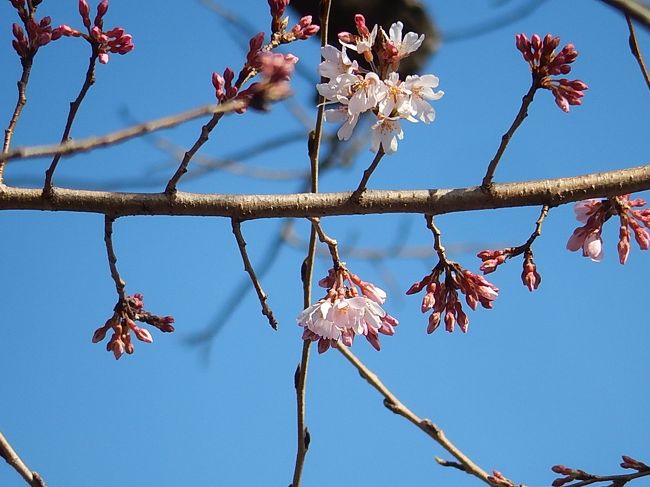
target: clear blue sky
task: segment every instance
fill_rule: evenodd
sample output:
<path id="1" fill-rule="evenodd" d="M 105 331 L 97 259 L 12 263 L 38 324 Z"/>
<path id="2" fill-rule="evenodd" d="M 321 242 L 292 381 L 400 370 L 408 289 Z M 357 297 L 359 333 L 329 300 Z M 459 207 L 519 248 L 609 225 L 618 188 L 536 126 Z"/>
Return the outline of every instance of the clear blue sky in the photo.
<path id="1" fill-rule="evenodd" d="M 281 328 L 271 331 L 252 292 L 240 296 L 237 309 L 206 350 L 186 343 L 212 322 L 220 322 L 233 291 L 246 278 L 228 221 L 222 219 L 146 217 L 120 219 L 115 226 L 115 245 L 128 293 L 143 292 L 148 310 L 176 316 L 177 333 L 164 336 L 153 329 L 154 345 L 136 344 L 136 353 L 117 362 L 99 345 L 90 344 L 91 333 L 110 316 L 116 299 L 105 256 L 101 215 L 1 211 L 2 318 L 0 324 L 0 428 L 31 467 L 43 474 L 49 486 L 289 485 L 296 447 L 293 374 L 300 357 L 301 331 L 294 322 L 302 303 L 299 274 L 304 251 L 285 246 L 263 282 Z M 420 297 L 404 297 L 404 290 L 436 264 L 434 259 L 346 260 L 351 270 L 389 291 L 386 308 L 402 322 L 395 337 L 384 337 L 380 354 L 359 339 L 353 349 L 416 414 L 433 419 L 477 464 L 529 485 L 551 485 L 551 466 L 560 463 L 598 473 L 617 473 L 621 453 L 650 462 L 647 280 L 650 256 L 634 247 L 626 267 L 616 261 L 617 224 L 610 221 L 604 232 L 605 260 L 597 264 L 564 249 L 575 224 L 571 205 L 552 210 L 534 252 L 543 283 L 534 294 L 521 286 L 519 259 L 489 277 L 502 290 L 493 310 L 472 312 L 469 334 L 426 333 L 426 316 L 419 313 Z M 561 113 L 548 92 L 539 93 L 499 167 L 497 181 L 511 181 L 564 176 L 648 164 L 650 96 L 628 47 L 625 20 L 596 0 L 548 0 L 528 17 L 477 38 L 443 44 L 425 71 L 436 73 L 446 96 L 435 105 L 438 117 L 433 125 L 409 125 L 398 152 L 384 160 L 369 184 L 373 188 L 433 188 L 477 185 L 529 85 L 529 70 L 514 46 L 514 33 L 552 32 L 581 52 L 572 74 L 590 85 L 582 106 Z M 234 30 L 196 1 L 168 2 L 112 0 L 105 26 L 123 25 L 134 36 L 135 50 L 97 68 L 97 80 L 72 129 L 75 137 L 103 134 L 132 123 L 174 113 L 213 101 L 212 71 L 240 67 L 244 56 Z M 383 408 L 381 399 L 335 351 L 311 358 L 307 420 L 312 439 L 303 478 L 303 486 L 478 485 L 467 475 L 437 466 L 433 456 L 450 457 L 410 424 Z M 25 112 L 18 125 L 14 146 L 57 142 L 86 68 L 89 49 L 83 41 L 65 38 L 46 47 L 35 59 Z M 56 181 L 74 187 L 159 191 L 175 168 L 171 157 L 148 139 L 62 160 Z M 443 216 L 437 219 L 451 258 L 476 271 L 478 250 L 522 243 L 531 233 L 539 207 Z M 360 248 L 384 248 L 399 239 L 405 247 L 430 248 L 431 238 L 420 215 L 326 218 L 325 229 L 342 243 Z M 225 117 L 200 154 L 222 158 L 270 138 L 304 129 L 288 105 L 278 105 L 269 113 Z M 498 16 L 526 3 L 486 1 L 426 2 L 440 29 L 449 32 Z M 14 13 L 8 1 L 0 3 L 0 119 L 4 129 L 14 105 L 20 66 L 10 44 Z M 224 193 L 295 192 L 299 182 L 252 179 L 219 171 L 181 184 L 182 190 Z M 247 160 L 253 166 L 270 170 L 307 168 L 306 143 L 302 140 Z M 251 258 L 258 267 L 281 222 L 259 221 L 242 224 Z M 353 166 L 332 171 L 321 179 L 322 192 L 353 189 L 373 155 L 364 150 Z M 7 170 L 8 183 L 36 186 L 49 161 L 36 160 L 14 163 Z M 228 7 L 258 30 L 268 30 L 267 1 L 241 0 Z M 52 16 L 54 24 L 80 25 L 76 1 L 45 0 L 38 11 Z M 200 130 L 200 120 L 159 135 L 183 149 L 191 145 Z M 307 80 L 296 79 L 294 101 L 314 120 L 313 93 Z M 319 60 L 315 43 L 297 47 L 302 70 L 314 73 Z M 23 482 L 9 466 L 1 464 L 0 486 L 20 486 Z M 650 35 L 639 28 L 641 47 L 650 59 Z M 329 262 L 322 258 L 315 267 L 318 278 L 325 274 Z M 300 221 L 296 227 L 304 240 L 308 226 Z"/>

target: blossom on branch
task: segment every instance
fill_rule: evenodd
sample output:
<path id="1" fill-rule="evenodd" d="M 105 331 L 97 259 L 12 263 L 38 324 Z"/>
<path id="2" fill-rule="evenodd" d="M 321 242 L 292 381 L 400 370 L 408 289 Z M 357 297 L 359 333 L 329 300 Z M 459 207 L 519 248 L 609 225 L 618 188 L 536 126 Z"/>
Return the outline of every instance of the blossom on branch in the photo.
<path id="1" fill-rule="evenodd" d="M 435 118 L 435 111 L 428 102 L 442 98 L 444 91 L 433 91 L 439 84 L 438 78 L 431 74 L 421 76 L 409 74 L 404 81 L 399 78 L 398 70 L 400 61 L 418 49 L 424 40 L 424 36 L 413 33 L 402 34 L 403 25 L 400 21 L 393 24 L 388 33 L 376 25 L 370 31 L 366 25 L 364 15 L 356 14 L 355 19 L 358 34 L 343 32 L 338 34 L 341 49 L 328 45 L 321 48 L 322 61 L 319 67 L 319 74 L 330 81 L 317 85 L 318 93 L 330 104 L 335 104 L 334 108 L 327 110 L 325 116 L 328 122 L 344 122 L 337 134 L 340 140 L 348 140 L 362 113 L 371 113 L 377 118 L 372 127 L 372 138 L 371 149 L 376 152 L 381 147 L 386 154 L 394 153 L 404 135 L 400 123 L 402 119 L 415 123 L 419 121 L 430 124 Z M 359 60 L 351 60 L 347 50 L 360 54 Z"/>
<path id="2" fill-rule="evenodd" d="M 602 227 L 605 222 L 615 215 L 619 216 L 620 223 L 618 248 L 619 262 L 624 265 L 628 258 L 630 250 L 630 232 L 634 234 L 635 240 L 641 250 L 647 250 L 650 246 L 650 236 L 646 228 L 650 228 L 650 209 L 632 209 L 646 205 L 646 200 L 639 198 L 631 200 L 629 195 L 624 195 L 602 200 L 593 199 L 579 202 L 575 206 L 576 218 L 585 225 L 575 229 L 567 244 L 567 250 L 576 251 L 582 249 L 583 256 L 589 257 L 594 261 L 600 261 L 603 257 Z"/>
<path id="3" fill-rule="evenodd" d="M 566 44 L 558 54 L 555 50 L 559 45 L 561 39 L 548 34 L 542 39 L 538 34 L 534 34 L 530 40 L 525 34 L 521 33 L 515 36 L 517 49 L 521 52 L 524 58 L 528 63 L 534 77 L 539 83 L 540 87 L 551 91 L 554 95 L 556 104 L 565 112 L 569 112 L 570 105 L 580 105 L 584 92 L 589 87 L 581 80 L 553 79 L 552 75 L 567 75 L 571 70 L 570 64 L 574 62 L 578 55 L 573 44 Z"/>
<path id="4" fill-rule="evenodd" d="M 330 270 L 327 276 L 319 281 L 319 285 L 327 289 L 327 295 L 301 312 L 297 319 L 298 325 L 304 327 L 303 340 L 318 341 L 318 350 L 321 354 L 331 347 L 336 347 L 339 341 L 347 346 L 351 346 L 356 335 L 363 335 L 376 350 L 380 350 L 379 334 L 394 335 L 398 320 L 386 313 L 381 306 L 386 298 L 386 293 L 381 289 L 351 273 L 341 264 L 338 268 Z"/>
<path id="5" fill-rule="evenodd" d="M 130 354 L 134 353 L 134 346 L 131 339 L 131 331 L 137 339 L 146 343 L 153 343 L 153 338 L 149 331 L 136 325 L 135 321 L 143 322 L 157 328 L 163 332 L 171 332 L 175 330 L 173 326 L 174 318 L 170 316 L 163 317 L 152 314 L 144 309 L 143 297 L 140 293 L 126 297 L 126 302 L 120 301 L 115 307 L 113 316 L 107 320 L 105 324 L 94 332 L 92 342 L 97 343 L 103 340 L 109 330 L 114 331 L 107 345 L 107 351 L 112 352 L 117 360 L 125 353 Z"/>

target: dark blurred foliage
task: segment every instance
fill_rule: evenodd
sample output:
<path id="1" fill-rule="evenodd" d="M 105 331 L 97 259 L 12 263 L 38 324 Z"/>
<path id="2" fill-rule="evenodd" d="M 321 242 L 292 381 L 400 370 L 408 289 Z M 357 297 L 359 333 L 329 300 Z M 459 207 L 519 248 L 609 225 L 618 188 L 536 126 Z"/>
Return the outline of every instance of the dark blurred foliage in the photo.
<path id="1" fill-rule="evenodd" d="M 344 31 L 355 33 L 354 15 L 358 13 L 363 14 L 370 29 L 376 24 L 380 25 L 387 31 L 391 24 L 399 20 L 404 23 L 404 33 L 412 32 L 425 35 L 425 40 L 420 49 L 402 61 L 400 71 L 404 74 L 419 73 L 429 57 L 437 49 L 440 38 L 440 34 L 430 18 L 422 2 L 415 0 L 332 0 L 328 36 L 329 44 L 338 45 L 337 33 Z M 311 15 L 318 20 L 320 13 L 320 0 L 292 0 L 290 5 L 302 15 Z"/>

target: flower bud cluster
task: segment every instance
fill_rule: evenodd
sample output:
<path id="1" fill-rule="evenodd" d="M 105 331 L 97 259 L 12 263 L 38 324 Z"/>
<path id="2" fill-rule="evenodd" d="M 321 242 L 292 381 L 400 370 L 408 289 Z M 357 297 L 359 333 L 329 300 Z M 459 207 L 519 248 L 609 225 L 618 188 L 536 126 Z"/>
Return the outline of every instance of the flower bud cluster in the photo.
<path id="1" fill-rule="evenodd" d="M 498 296 L 499 289 L 481 276 L 464 269 L 458 263 L 441 260 L 436 266 L 431 273 L 412 285 L 406 293 L 408 296 L 425 290 L 421 305 L 422 314 L 432 310 L 428 320 L 427 333 L 432 334 L 444 320 L 446 331 L 453 332 L 456 324 L 460 326 L 462 332 L 467 333 L 469 321 L 458 295 L 459 290 L 465 296 L 465 300 L 472 310 L 476 310 L 478 304 L 487 309 L 491 309 L 494 301 Z M 444 281 L 441 282 L 441 277 L 444 272 Z"/>
<path id="2" fill-rule="evenodd" d="M 399 121 L 431 123 L 435 117 L 435 112 L 429 101 L 440 99 L 445 93 L 433 90 L 440 84 L 438 78 L 431 74 L 420 76 L 411 74 L 402 81 L 397 71 L 400 61 L 418 49 L 424 40 L 424 35 L 418 35 L 412 32 L 402 35 L 403 25 L 400 21 L 392 24 L 388 33 L 376 25 L 369 31 L 363 15 L 358 14 L 354 17 L 358 34 L 343 32 L 338 35 L 341 49 L 328 45 L 320 49 L 323 60 L 319 67 L 319 72 L 328 82 L 317 85 L 318 91 L 328 103 L 335 103 L 336 107 L 325 112 L 326 121 L 343 123 L 337 134 L 339 139 L 348 141 L 362 113 L 374 114 L 375 122 L 372 127 L 371 150 L 377 152 L 381 147 L 387 155 L 397 151 L 398 142 L 404 135 Z M 348 55 L 348 50 L 358 54 L 359 60 L 352 60 Z"/>
<path id="3" fill-rule="evenodd" d="M 487 477 L 488 482 L 493 486 L 498 487 L 515 487 L 515 483 L 509 479 L 505 477 L 502 473 L 496 470 L 493 470 L 493 474 Z"/>
<path id="4" fill-rule="evenodd" d="M 633 458 L 623 454 L 622 458 L 623 462 L 619 465 L 623 468 L 636 470 L 640 472 L 643 471 L 650 471 L 650 466 Z"/>
<path id="5" fill-rule="evenodd" d="M 384 303 L 387 295 L 383 290 L 351 273 L 345 267 L 343 263 L 337 268 L 330 269 L 329 274 L 318 282 L 320 286 L 327 289 L 327 295 L 301 312 L 297 319 L 298 325 L 304 327 L 303 340 L 318 341 L 318 352 L 322 353 L 340 342 L 347 346 L 351 346 L 356 335 L 363 335 L 376 350 L 380 350 L 379 334 L 392 336 L 399 321 L 387 313 L 380 305 Z"/>
<path id="6" fill-rule="evenodd" d="M 119 27 L 104 32 L 103 19 L 108 10 L 109 3 L 108 0 L 103 0 L 98 4 L 96 16 L 91 24 L 90 15 L 90 8 L 86 0 L 79 0 L 78 6 L 82 21 L 89 34 L 85 34 L 67 25 L 63 25 L 58 28 L 62 30 L 62 35 L 70 37 L 83 37 L 97 49 L 98 57 L 100 63 L 105 64 L 109 62 L 109 53 L 114 53 L 123 55 L 133 50 L 134 46 L 131 35 L 125 33 L 124 29 Z"/>
<path id="7" fill-rule="evenodd" d="M 97 343 L 103 340 L 109 330 L 114 331 L 106 347 L 107 351 L 112 352 L 117 360 L 125 353 L 130 354 L 134 353 L 134 346 L 131 337 L 132 332 L 137 339 L 146 343 L 153 343 L 153 338 L 149 331 L 136 325 L 136 321 L 146 323 L 157 328 L 163 332 L 174 332 L 173 324 L 174 318 L 170 316 L 163 317 L 152 314 L 144 309 L 143 295 L 135 294 L 126 298 L 126 302 L 119 302 L 115 307 L 113 316 L 101 327 L 94 331 L 92 342 Z"/>
<path id="8" fill-rule="evenodd" d="M 640 198 L 631 200 L 629 195 L 623 195 L 605 200 L 592 199 L 576 203 L 575 208 L 576 218 L 585 225 L 575 229 L 567 244 L 567 249 L 571 251 L 582 249 L 583 256 L 589 257 L 594 261 L 600 261 L 603 257 L 602 229 L 604 222 L 613 216 L 618 214 L 620 223 L 618 248 L 619 262 L 624 265 L 629 257 L 630 247 L 630 233 L 633 233 L 640 250 L 647 250 L 650 246 L 650 236 L 647 229 L 650 228 L 650 209 L 637 210 L 633 209 L 646 205 L 646 201 Z"/>
<path id="9" fill-rule="evenodd" d="M 552 467 L 552 471 L 556 473 L 565 476 L 555 479 L 552 484 L 553 487 L 560 487 L 566 484 L 575 480 L 586 481 L 594 479 L 594 475 L 588 473 L 582 470 L 576 469 L 572 469 L 562 465 L 556 465 Z"/>
<path id="10" fill-rule="evenodd" d="M 581 80 L 555 79 L 550 77 L 554 75 L 567 75 L 571 70 L 570 64 L 576 60 L 578 54 L 573 44 L 566 44 L 558 54 L 555 50 L 559 45 L 561 39 L 548 34 L 542 39 L 538 34 L 534 34 L 530 40 L 524 33 L 516 34 L 516 46 L 528 63 L 535 78 L 539 80 L 540 87 L 552 91 L 556 103 L 563 111 L 568 112 L 571 105 L 580 105 L 584 92 L 589 87 Z"/>
<path id="11" fill-rule="evenodd" d="M 14 38 L 12 45 L 14 49 L 22 60 L 33 57 L 39 48 L 51 42 L 60 38 L 63 34 L 60 28 L 51 29 L 51 19 L 48 15 L 39 21 L 34 18 L 35 9 L 28 9 L 24 0 L 10 0 L 12 6 L 16 9 L 19 16 L 24 25 L 24 29 L 19 25 L 15 23 L 12 26 L 12 31 Z M 32 2 L 32 6 L 35 7 L 41 2 Z"/>
<path id="12" fill-rule="evenodd" d="M 320 27 L 312 23 L 313 19 L 311 15 L 304 16 L 289 30 L 287 30 L 289 18 L 284 16 L 285 11 L 291 0 L 268 0 L 272 19 L 271 24 L 271 31 L 274 44 L 283 44 L 299 40 L 305 40 L 319 32 Z"/>
<path id="13" fill-rule="evenodd" d="M 510 259 L 522 253 L 524 254 L 523 271 L 521 275 L 523 284 L 531 291 L 536 290 L 541 282 L 541 277 L 537 270 L 536 266 L 533 259 L 533 253 L 530 248 L 524 249 L 516 247 L 509 247 L 504 249 L 494 250 L 484 250 L 478 253 L 476 257 L 481 258 L 482 262 L 480 269 L 484 274 L 488 274 L 494 272 L 498 266 Z"/>

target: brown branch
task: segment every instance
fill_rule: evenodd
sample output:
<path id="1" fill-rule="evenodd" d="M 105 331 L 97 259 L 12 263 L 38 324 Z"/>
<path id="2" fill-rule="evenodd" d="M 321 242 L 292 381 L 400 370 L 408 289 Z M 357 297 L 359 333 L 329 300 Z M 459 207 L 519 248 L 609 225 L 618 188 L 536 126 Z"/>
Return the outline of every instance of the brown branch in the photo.
<path id="1" fill-rule="evenodd" d="M 310 340 L 304 340 L 302 349 L 301 362 L 296 372 L 295 381 L 297 404 L 297 448 L 292 480 L 290 487 L 299 487 L 301 482 L 302 474 L 310 439 L 309 433 L 305 423 L 306 409 L 305 405 L 306 383 L 309 356 L 311 344 Z M 319 96 L 318 108 L 315 129 L 309 134 L 308 143 L 308 153 L 310 161 L 310 190 L 313 196 L 318 193 L 320 148 L 321 144 L 324 119 L 324 96 Z M 316 227 L 312 224 L 308 252 L 302 265 L 301 273 L 303 288 L 303 304 L 306 309 L 311 303 L 313 270 L 316 251 Z M 331 0 L 322 0 L 320 6 L 320 24 L 321 46 L 325 46 L 327 42 L 328 29 Z"/>
<path id="2" fill-rule="evenodd" d="M 267 317 L 269 323 L 274 330 L 277 330 L 278 323 L 270 307 L 267 303 L 267 295 L 262 288 L 261 284 L 255 272 L 246 250 L 246 243 L 241 231 L 241 222 L 237 219 L 231 218 L 232 230 L 237 242 L 238 246 L 244 265 L 244 269 L 249 275 L 255 289 L 262 308 L 262 314 Z"/>
<path id="3" fill-rule="evenodd" d="M 338 245 L 337 241 L 326 235 L 321 226 L 319 218 L 309 218 L 315 228 L 318 235 L 320 241 L 328 246 L 329 251 L 332 259 L 334 268 L 336 269 L 340 267 L 341 263 L 338 251 Z"/>
<path id="4" fill-rule="evenodd" d="M 31 471 L 15 451 L 4 435 L 0 431 L 0 456 L 12 467 L 16 470 L 31 487 L 46 487 L 44 480 L 40 476 L 37 472 Z"/>
<path id="5" fill-rule="evenodd" d="M 520 108 L 513 122 L 508 130 L 502 137 L 501 142 L 494 157 L 489 164 L 487 171 L 482 182 L 482 187 L 487 191 L 491 191 L 494 174 L 502 156 L 506 149 L 509 142 L 517 129 L 528 115 L 528 107 L 532 102 L 536 92 L 540 87 L 541 78 L 533 73 L 531 85 L 527 93 L 523 96 Z"/>
<path id="6" fill-rule="evenodd" d="M 350 199 L 354 202 L 360 202 L 362 194 L 367 190 L 366 186 L 371 176 L 377 167 L 382 158 L 385 153 L 384 152 L 383 147 L 380 147 L 375 156 L 372 162 L 368 168 L 364 172 L 361 180 L 356 190 L 352 194 Z"/>
<path id="7" fill-rule="evenodd" d="M 99 148 L 124 142 L 130 139 L 152 132 L 173 127 L 191 120 L 210 114 L 220 114 L 241 108 L 245 104 L 240 100 L 235 100 L 219 105 L 208 105 L 174 115 L 135 125 L 131 127 L 97 137 L 91 137 L 74 141 L 70 141 L 60 144 L 18 148 L 0 157 L 0 161 L 19 159 L 28 159 L 49 156 L 60 156 L 89 151 Z"/>
<path id="8" fill-rule="evenodd" d="M 441 232 L 438 228 L 434 223 L 433 215 L 427 213 L 425 216 L 427 227 L 432 233 L 434 237 L 434 249 L 442 263 L 447 266 L 450 262 L 446 255 L 445 247 L 442 245 Z"/>
<path id="9" fill-rule="evenodd" d="M 479 187 L 448 189 L 367 191 L 359 204 L 351 203 L 349 191 L 343 193 L 247 195 L 201 194 L 179 192 L 172 202 L 165 193 L 122 193 L 54 188 L 53 198 L 43 198 L 41 191 L 33 189 L 0 187 L 0 210 L 41 210 L 109 214 L 117 217 L 130 215 L 217 216 L 247 220 L 266 218 L 296 218 L 393 213 L 443 214 L 463 211 L 545 205 L 554 206 L 592 198 L 607 197 L 650 190 L 650 165 L 572 177 L 502 184 L 494 184 L 490 193 L 486 193 Z"/>
<path id="10" fill-rule="evenodd" d="M 338 342 L 337 347 L 341 353 L 358 371 L 363 378 L 384 397 L 384 406 L 394 413 L 403 417 L 412 423 L 433 439 L 455 458 L 460 462 L 466 472 L 476 477 L 489 485 L 492 485 L 488 479 L 489 474 L 479 467 L 447 438 L 442 430 L 429 419 L 419 417 L 400 401 L 383 383 L 376 374 L 370 370 L 346 347 L 342 344 Z"/>
<path id="11" fill-rule="evenodd" d="M 603 2 L 633 18 L 650 30 L 650 7 L 646 3 L 633 0 L 600 0 Z"/>
<path id="12" fill-rule="evenodd" d="M 625 16 L 629 31 L 629 43 L 630 49 L 637 62 L 638 63 L 647 86 L 650 90 L 650 77 L 637 41 L 635 30 L 630 16 L 627 13 Z"/>
<path id="13" fill-rule="evenodd" d="M 95 82 L 95 68 L 99 53 L 96 45 L 92 42 L 92 53 L 89 59 L 89 64 L 82 87 L 76 99 L 70 103 L 70 107 L 66 123 L 63 134 L 61 138 L 61 144 L 65 143 L 69 138 L 74 120 L 84 98 L 90 88 Z M 44 194 L 51 196 L 53 184 L 52 182 L 53 176 L 62 154 L 56 154 L 45 174 L 45 181 L 43 189 Z"/>
<path id="14" fill-rule="evenodd" d="M 115 284 L 118 297 L 118 305 L 126 305 L 125 283 L 121 277 L 117 268 L 117 258 L 114 250 L 112 237 L 113 231 L 113 224 L 116 219 L 105 214 L 104 237 L 111 276 Z"/>
<path id="15" fill-rule="evenodd" d="M 18 93 L 18 97 L 15 108 L 4 134 L 3 149 L 0 157 L 4 157 L 9 151 L 15 128 L 17 124 L 18 120 L 27 101 L 26 94 L 26 88 L 28 83 L 33 61 L 33 57 L 27 57 L 21 61 L 23 66 L 21 78 L 17 83 Z M 0 185 L 3 184 L 4 169 L 6 163 L 4 159 L 0 159 Z"/>

